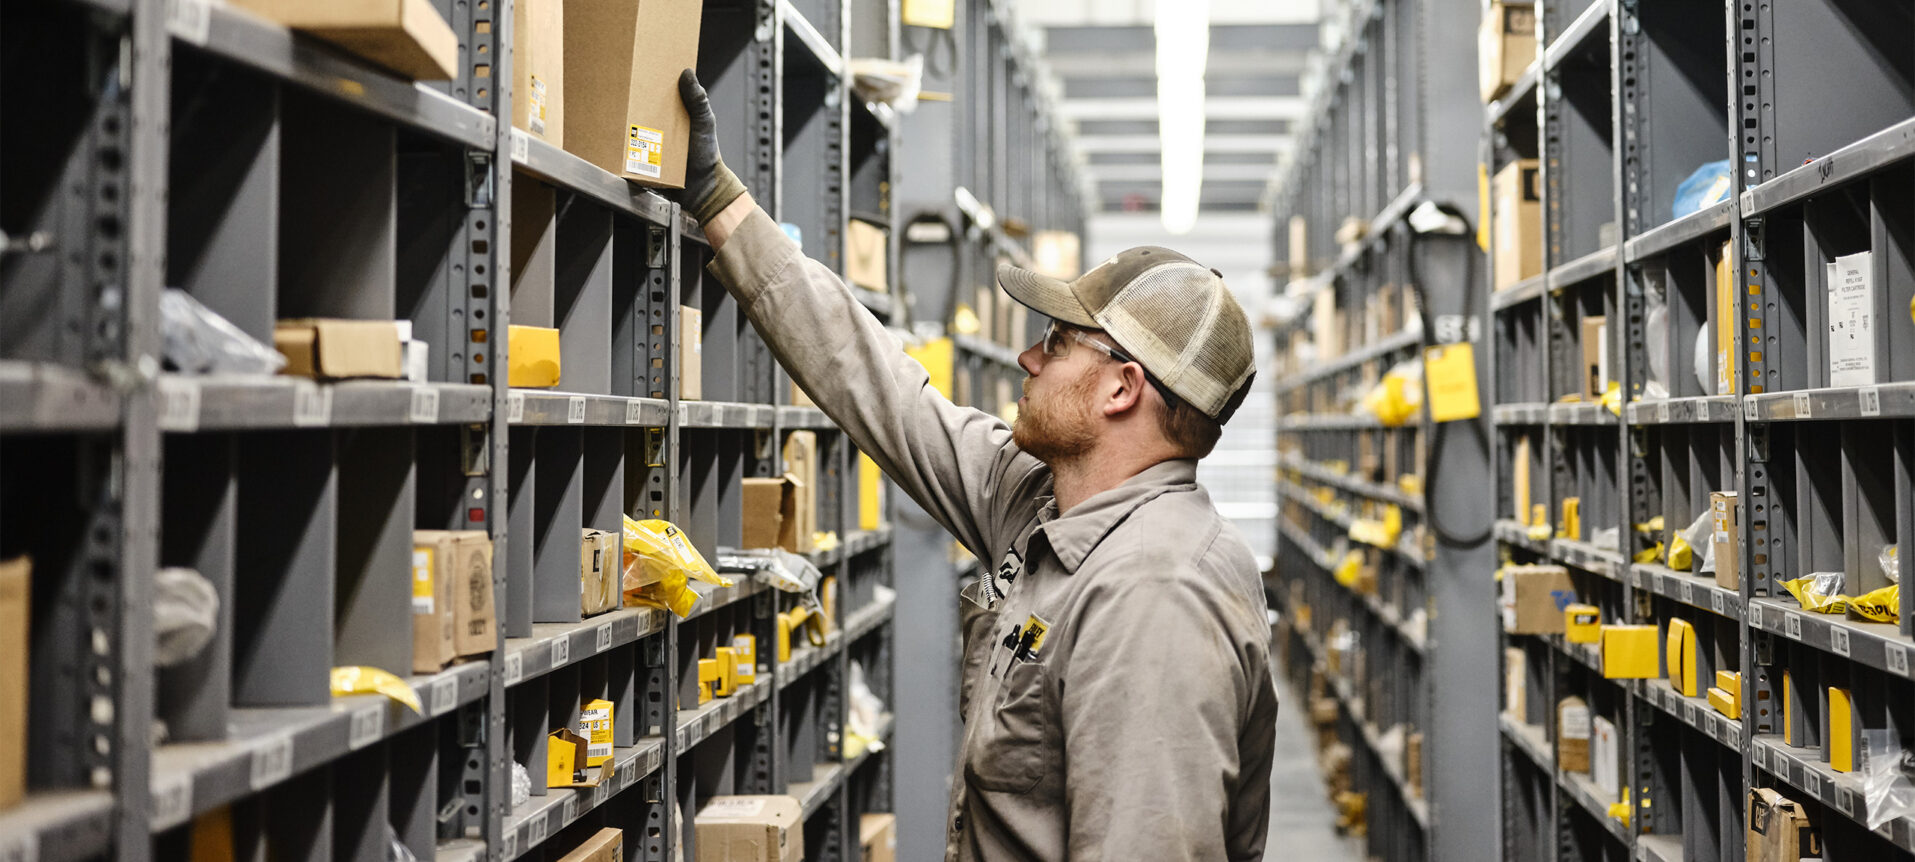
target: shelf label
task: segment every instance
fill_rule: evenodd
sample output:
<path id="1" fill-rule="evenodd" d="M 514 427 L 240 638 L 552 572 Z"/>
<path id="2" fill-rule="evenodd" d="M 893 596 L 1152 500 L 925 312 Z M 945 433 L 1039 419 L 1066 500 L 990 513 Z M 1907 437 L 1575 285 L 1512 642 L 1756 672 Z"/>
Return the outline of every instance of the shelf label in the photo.
<path id="1" fill-rule="evenodd" d="M 625 762 L 620 766 L 618 779 L 622 788 L 628 788 L 636 784 L 637 778 L 637 759 Z"/>
<path id="2" fill-rule="evenodd" d="M 516 858 L 518 855 L 518 834 L 516 830 L 510 830 L 503 837 L 502 843 L 504 850 L 501 858 L 509 860 Z"/>
<path id="3" fill-rule="evenodd" d="M 1743 397 L 1743 410 L 1745 419 L 1749 421 L 1755 421 L 1759 419 L 1759 402 L 1753 398 Z"/>
<path id="4" fill-rule="evenodd" d="M 503 667 L 504 685 L 508 687 L 518 684 L 523 678 L 523 652 L 515 652 L 507 655 Z"/>
<path id="5" fill-rule="evenodd" d="M 282 781 L 291 774 L 293 762 L 293 738 L 289 735 L 282 735 L 266 743 L 252 752 L 250 764 L 250 786 L 253 791 L 258 791 Z"/>
<path id="6" fill-rule="evenodd" d="M 1830 638 L 1832 651 L 1844 657 L 1850 656 L 1851 650 L 1849 630 L 1839 625 L 1835 625 L 1830 627 Z"/>
<path id="7" fill-rule="evenodd" d="M 1693 593 L 1694 585 L 1690 582 L 1685 580 L 1680 583 L 1680 598 L 1683 603 L 1693 605 L 1695 604 Z"/>
<path id="8" fill-rule="evenodd" d="M 526 133 L 515 128 L 510 131 L 510 158 L 516 162 L 524 163 L 529 161 L 529 140 Z"/>
<path id="9" fill-rule="evenodd" d="M 625 416 L 625 423 L 628 425 L 638 425 L 643 424 L 643 405 L 641 401 L 635 399 L 627 402 Z"/>
<path id="10" fill-rule="evenodd" d="M 1658 403 L 1656 412 L 1658 423 L 1670 423 L 1671 411 L 1669 402 L 1665 400 Z"/>
<path id="11" fill-rule="evenodd" d="M 309 427 L 324 426 L 330 424 L 332 405 L 332 391 L 330 387 L 320 386 L 307 381 L 299 381 L 294 384 L 293 423 L 295 427 Z"/>
<path id="12" fill-rule="evenodd" d="M 1698 723 L 1697 714 L 1697 710 L 1693 702 L 1684 702 L 1684 718 L 1685 722 L 1695 727 Z"/>
<path id="13" fill-rule="evenodd" d="M 569 635 L 556 638 L 551 644 L 549 666 L 555 669 L 569 663 Z"/>
<path id="14" fill-rule="evenodd" d="M 563 804 L 563 823 L 569 824 L 577 819 L 581 815 L 580 794 L 575 791 L 568 795 Z"/>
<path id="15" fill-rule="evenodd" d="M 1866 417 L 1879 417 L 1881 412 L 1879 388 L 1875 386 L 1865 386 L 1858 391 L 1858 403 L 1860 415 Z"/>
<path id="16" fill-rule="evenodd" d="M 585 421 L 586 407 L 586 398 L 582 396 L 569 396 L 567 410 L 567 424 L 581 424 Z"/>
<path id="17" fill-rule="evenodd" d="M 1784 613 L 1784 626 L 1786 637 L 1799 641 L 1802 637 L 1802 617 L 1796 613 Z"/>
<path id="18" fill-rule="evenodd" d="M 431 710 L 434 717 L 448 712 L 456 706 L 458 701 L 458 678 L 454 675 L 433 681 L 431 692 Z"/>
<path id="19" fill-rule="evenodd" d="M 507 402 L 507 418 L 509 423 L 518 423 L 524 421 L 525 394 L 518 392 L 509 392 Z"/>
<path id="20" fill-rule="evenodd" d="M 1811 418 L 1813 411 L 1811 397 L 1805 392 L 1795 392 L 1792 397 L 1795 418 L 1800 419 Z"/>
<path id="21" fill-rule="evenodd" d="M 386 707 L 383 701 L 375 705 L 365 707 L 353 713 L 350 721 L 348 745 L 350 750 L 358 750 L 376 742 L 384 736 Z"/>
<path id="22" fill-rule="evenodd" d="M 410 421 L 416 424 L 436 424 L 439 418 L 440 397 L 437 389 L 427 386 L 412 388 L 408 415 Z"/>
<path id="23" fill-rule="evenodd" d="M 161 398 L 159 425 L 166 430 L 190 433 L 198 430 L 201 410 L 201 391 L 197 381 L 162 378 L 159 387 Z"/>
<path id="24" fill-rule="evenodd" d="M 613 643 L 613 625 L 608 622 L 597 627 L 596 634 L 596 652 L 604 652 L 610 649 Z"/>
<path id="25" fill-rule="evenodd" d="M 527 840 L 526 845 L 528 849 L 545 841 L 548 833 L 548 818 L 546 814 L 542 813 L 527 823 Z"/>
<path id="26" fill-rule="evenodd" d="M 1843 815 L 1853 818 L 1855 815 L 1853 793 L 1845 788 L 1837 788 L 1834 792 L 1836 807 Z"/>
<path id="27" fill-rule="evenodd" d="M 0 839 L 0 862 L 38 862 L 39 856 L 38 834 L 29 830 L 14 836 Z"/>
<path id="28" fill-rule="evenodd" d="M 1711 608 L 1713 612 L 1719 615 L 1725 615 L 1725 600 L 1723 592 L 1719 590 L 1711 590 Z"/>
<path id="29" fill-rule="evenodd" d="M 603 804 L 610 792 L 610 783 L 602 782 L 592 787 L 592 807 L 597 808 Z"/>
<path id="30" fill-rule="evenodd" d="M 1910 677 L 1909 662 L 1906 647 L 1895 644 L 1884 644 L 1885 664 L 1888 670 L 1901 676 Z"/>
<path id="31" fill-rule="evenodd" d="M 191 774 L 171 774 L 152 784 L 150 789 L 153 811 L 151 825 L 156 831 L 163 830 L 185 823 L 191 817 L 192 783 Z"/>
<path id="32" fill-rule="evenodd" d="M 1767 748 L 1757 745 L 1752 748 L 1751 758 L 1753 765 L 1764 769 L 1768 768 L 1767 764 L 1768 758 Z"/>
<path id="33" fill-rule="evenodd" d="M 169 3 L 168 30 L 182 40 L 196 46 L 203 47 L 207 43 L 210 33 L 210 12 L 206 0 L 173 0 Z"/>

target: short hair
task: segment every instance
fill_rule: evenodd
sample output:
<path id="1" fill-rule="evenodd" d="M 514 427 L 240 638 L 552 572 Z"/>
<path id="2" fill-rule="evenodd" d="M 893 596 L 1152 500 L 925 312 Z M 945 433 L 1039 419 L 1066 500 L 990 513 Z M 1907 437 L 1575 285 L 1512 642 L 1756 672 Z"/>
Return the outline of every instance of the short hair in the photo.
<path id="1" fill-rule="evenodd" d="M 1214 449 L 1222 434 L 1222 425 L 1183 399 L 1179 398 L 1172 403 L 1167 402 L 1164 409 L 1158 412 L 1158 424 L 1161 435 L 1178 451 L 1180 456 L 1195 459 L 1207 457 Z"/>

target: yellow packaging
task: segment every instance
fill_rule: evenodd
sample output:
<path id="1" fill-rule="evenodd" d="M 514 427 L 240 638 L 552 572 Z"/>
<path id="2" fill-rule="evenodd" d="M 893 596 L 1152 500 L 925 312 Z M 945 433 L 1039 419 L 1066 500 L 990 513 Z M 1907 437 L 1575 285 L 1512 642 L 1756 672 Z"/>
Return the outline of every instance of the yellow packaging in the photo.
<path id="1" fill-rule="evenodd" d="M 1799 741 L 1793 719 L 1793 701 L 1794 697 L 1792 681 L 1792 677 L 1789 671 L 1785 669 L 1782 673 L 1781 683 L 1782 701 L 1782 712 L 1784 723 L 1783 737 L 1785 742 L 1792 746 L 1799 746 Z"/>
<path id="2" fill-rule="evenodd" d="M 739 685 L 749 685 L 755 682 L 757 646 L 755 636 L 750 634 L 740 634 L 733 637 L 731 646 L 734 656 L 734 677 Z"/>
<path id="3" fill-rule="evenodd" d="M 720 697 L 729 697 L 736 693 L 738 683 L 736 677 L 736 656 L 732 647 L 720 647 L 715 650 L 715 662 L 718 676 L 715 685 L 714 693 Z"/>
<path id="4" fill-rule="evenodd" d="M 509 325 L 508 330 L 508 382 L 510 386 L 522 388 L 550 388 L 558 385 L 561 378 L 561 358 L 560 331 L 555 328 L 515 325 Z"/>
<path id="5" fill-rule="evenodd" d="M 776 651 L 775 655 L 778 663 L 783 664 L 790 661 L 792 649 L 791 636 L 794 626 L 790 616 L 786 614 L 779 614 L 777 618 Z"/>
<path id="6" fill-rule="evenodd" d="M 954 343 L 949 337 L 929 339 L 921 344 L 906 344 L 905 353 L 926 369 L 931 386 L 948 399 L 953 392 Z"/>
<path id="7" fill-rule="evenodd" d="M 1564 610 L 1566 640 L 1570 643 L 1585 644 L 1600 642 L 1602 629 L 1600 611 L 1596 606 L 1578 603 L 1568 605 Z"/>
<path id="8" fill-rule="evenodd" d="M 1707 700 L 1711 707 L 1721 714 L 1732 719 L 1740 720 L 1740 705 L 1738 696 L 1734 692 L 1718 687 L 1713 687 L 1707 690 Z"/>
<path id="9" fill-rule="evenodd" d="M 1899 622 L 1899 584 L 1893 584 L 1851 599 L 1849 603 L 1849 610 L 1873 622 L 1895 623 Z"/>
<path id="10" fill-rule="evenodd" d="M 700 659 L 697 666 L 698 678 L 698 704 L 703 705 L 710 702 L 714 695 L 714 689 L 719 680 L 718 662 L 714 659 Z"/>
<path id="11" fill-rule="evenodd" d="M 603 699 L 593 699 L 582 706 L 576 730 L 579 736 L 586 740 L 586 754 L 585 765 L 589 767 L 598 766 L 613 757 L 614 725 L 614 707 L 610 701 Z"/>
<path id="12" fill-rule="evenodd" d="M 819 584 L 819 593 L 821 612 L 819 621 L 828 632 L 838 618 L 837 609 L 837 582 L 834 576 L 826 576 Z"/>
<path id="13" fill-rule="evenodd" d="M 548 787 L 564 787 L 572 784 L 576 773 L 586 755 L 586 741 L 570 729 L 560 728 L 549 733 L 547 747 Z"/>
<path id="14" fill-rule="evenodd" d="M 1739 699 L 1741 690 L 1741 680 L 1739 671 L 1716 671 L 1715 678 L 1715 687 L 1723 690 Z"/>
<path id="15" fill-rule="evenodd" d="M 623 531 L 623 561 L 622 584 L 627 606 L 662 607 L 683 618 L 690 615 L 701 595 L 690 586 L 691 581 L 717 587 L 731 587 L 733 582 L 715 572 L 676 526 L 666 521 L 651 519 L 641 521 L 625 516 Z"/>
<path id="16" fill-rule="evenodd" d="M 1853 705 L 1850 691 L 1842 688 L 1828 687 L 1828 706 L 1830 765 L 1834 771 L 1845 773 L 1854 771 L 1855 765 L 1854 748 L 1855 726 Z"/>
<path id="17" fill-rule="evenodd" d="M 1784 581 L 1784 586 L 1797 600 L 1802 608 L 1811 612 L 1840 615 L 1845 614 L 1848 608 L 1848 597 L 1839 592 L 1840 580 L 1838 572 L 1835 577 L 1826 577 L 1829 573 L 1820 573 Z"/>
<path id="18" fill-rule="evenodd" d="M 1674 688 L 1686 697 L 1694 697 L 1700 695 L 1700 689 L 1697 670 L 1697 637 L 1692 624 L 1680 618 L 1673 618 L 1669 621 L 1665 649 L 1665 660 L 1667 667 L 1667 676 Z"/>
<path id="19" fill-rule="evenodd" d="M 1637 678 L 1653 679 L 1660 677 L 1660 658 L 1658 644 L 1659 628 L 1653 625 L 1605 625 L 1601 627 L 1600 648 L 1602 674 L 1606 678 L 1614 679 Z"/>
<path id="20" fill-rule="evenodd" d="M 1580 497 L 1566 497 L 1561 501 L 1562 520 L 1557 538 L 1580 541 L 1581 537 L 1580 508 Z"/>
<path id="21" fill-rule="evenodd" d="M 620 605 L 618 580 L 619 538 L 612 533 L 584 527 L 581 532 L 580 571 L 581 614 L 586 616 L 614 609 Z"/>
<path id="22" fill-rule="evenodd" d="M 422 707 L 415 691 L 395 674 L 378 668 L 362 666 L 332 667 L 330 679 L 331 693 L 333 697 L 368 694 L 380 694 L 411 709 L 416 714 L 423 714 Z"/>
<path id="23" fill-rule="evenodd" d="M 879 530 L 885 519 L 885 504 L 884 477 L 876 462 L 867 455 L 860 453 L 858 463 L 859 497 L 859 529 L 866 531 Z"/>

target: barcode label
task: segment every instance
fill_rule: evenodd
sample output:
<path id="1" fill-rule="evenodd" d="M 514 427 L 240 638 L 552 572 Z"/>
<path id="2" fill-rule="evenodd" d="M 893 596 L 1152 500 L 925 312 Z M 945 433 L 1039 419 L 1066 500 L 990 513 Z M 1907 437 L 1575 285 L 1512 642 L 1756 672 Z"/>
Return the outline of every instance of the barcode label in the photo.
<path id="1" fill-rule="evenodd" d="M 586 398 L 582 396 L 572 396 L 568 398 L 567 420 L 568 424 L 581 424 L 585 421 L 586 409 Z"/>
<path id="2" fill-rule="evenodd" d="M 632 760 L 621 765 L 619 771 L 619 780 L 621 787 L 629 787 L 635 784 L 637 779 L 637 760 Z"/>
<path id="3" fill-rule="evenodd" d="M 417 424 L 432 424 L 438 422 L 440 401 L 438 389 L 428 387 L 417 387 L 412 389 L 409 416 L 410 421 Z"/>
<path id="4" fill-rule="evenodd" d="M 523 422 L 524 417 L 525 397 L 523 393 L 517 392 L 508 393 L 507 406 L 508 422 L 513 423 Z"/>
<path id="5" fill-rule="evenodd" d="M 431 692 L 431 706 L 432 714 L 436 716 L 448 712 L 457 705 L 458 697 L 458 677 L 447 677 L 433 681 Z"/>
<path id="6" fill-rule="evenodd" d="M 516 830 L 511 830 L 504 835 L 502 843 L 504 850 L 502 858 L 508 860 L 516 858 L 518 854 L 518 834 Z"/>
<path id="7" fill-rule="evenodd" d="M 379 740 L 384 735 L 385 715 L 386 709 L 383 702 L 377 705 L 360 709 L 352 715 L 349 730 L 349 749 L 356 750 L 363 748 Z"/>
<path id="8" fill-rule="evenodd" d="M 565 799 L 563 806 L 563 823 L 569 824 L 577 819 L 581 814 L 580 794 L 573 792 Z"/>
<path id="9" fill-rule="evenodd" d="M 187 774 L 174 774 L 162 778 L 151 786 L 153 812 L 151 825 L 156 830 L 164 830 L 186 822 L 191 816 L 192 787 L 191 776 Z"/>
<path id="10" fill-rule="evenodd" d="M 1858 394 L 1858 403 L 1860 415 L 1867 417 L 1879 417 L 1881 412 L 1879 388 L 1874 386 L 1862 387 Z"/>
<path id="11" fill-rule="evenodd" d="M 160 382 L 161 401 L 159 423 L 164 430 L 190 433 L 198 430 L 201 410 L 201 389 L 196 381 L 164 377 Z"/>
<path id="12" fill-rule="evenodd" d="M 180 39 L 196 46 L 205 46 L 210 34 L 210 12 L 206 0 L 174 0 L 170 5 L 168 23 L 170 31 Z"/>
<path id="13" fill-rule="evenodd" d="M 637 400 L 627 401 L 625 417 L 625 423 L 629 425 L 638 425 L 643 423 L 643 403 Z"/>
<path id="14" fill-rule="evenodd" d="M 1683 603 L 1694 605 L 1694 600 L 1693 592 L 1694 586 L 1692 583 L 1685 580 L 1680 585 L 1680 598 Z"/>
<path id="15" fill-rule="evenodd" d="M 609 784 L 603 782 L 594 786 L 592 790 L 592 803 L 594 808 L 603 804 L 609 793 L 610 789 Z"/>
<path id="16" fill-rule="evenodd" d="M 1905 647 L 1894 644 L 1886 644 L 1885 649 L 1885 663 L 1888 670 L 1904 677 L 1910 676 L 1908 657 Z"/>
<path id="17" fill-rule="evenodd" d="M 330 423 L 332 404 L 332 389 L 309 382 L 299 381 L 294 386 L 293 423 L 296 427 L 311 427 L 324 426 Z"/>
<path id="18" fill-rule="evenodd" d="M 1759 417 L 1759 403 L 1755 400 L 1751 398 L 1744 398 L 1743 403 L 1744 418 L 1749 421 L 1756 421 Z"/>
<path id="19" fill-rule="evenodd" d="M 38 862 L 39 856 L 38 836 L 36 832 L 27 831 L 14 836 L 0 839 L 0 862 Z"/>
<path id="20" fill-rule="evenodd" d="M 551 668 L 557 668 L 569 663 L 569 636 L 563 636 L 551 642 L 549 664 Z"/>
<path id="21" fill-rule="evenodd" d="M 510 156 L 513 161 L 523 163 L 529 161 L 529 140 L 525 132 L 514 128 L 510 133 Z"/>
<path id="22" fill-rule="evenodd" d="M 1669 423 L 1671 412 L 1670 405 L 1667 401 L 1662 401 L 1657 406 L 1657 418 L 1659 423 Z"/>
<path id="23" fill-rule="evenodd" d="M 1804 392 L 1796 392 L 1792 397 L 1795 418 L 1803 419 L 1812 418 L 1812 402 L 1810 396 Z"/>
<path id="24" fill-rule="evenodd" d="M 1852 792 L 1844 788 L 1837 788 L 1834 795 L 1837 809 L 1846 816 L 1854 817 L 1854 801 Z"/>
<path id="25" fill-rule="evenodd" d="M 291 774 L 293 758 L 293 741 L 291 736 L 281 736 L 266 743 L 252 753 L 250 765 L 250 784 L 252 790 L 258 791 L 284 780 Z"/>
<path id="26" fill-rule="evenodd" d="M 546 839 L 548 831 L 548 820 L 547 815 L 541 814 L 528 823 L 527 849 L 541 843 Z"/>
<path id="27" fill-rule="evenodd" d="M 603 652 L 611 648 L 613 641 L 613 628 L 611 623 L 606 623 L 599 626 L 596 631 L 596 652 Z"/>
<path id="28" fill-rule="evenodd" d="M 1785 613 L 1784 622 L 1785 633 L 1790 639 L 1800 640 L 1802 635 L 1801 629 L 1802 625 L 1802 619 L 1800 615 L 1795 613 Z"/>
<path id="29" fill-rule="evenodd" d="M 523 679 L 523 653 L 511 653 L 505 659 L 503 672 L 504 678 L 504 685 L 508 687 L 518 684 Z"/>
<path id="30" fill-rule="evenodd" d="M 1725 613 L 1725 602 L 1724 595 L 1720 590 L 1711 591 L 1711 609 L 1720 616 Z"/>
<path id="31" fill-rule="evenodd" d="M 1838 625 L 1830 628 L 1831 650 L 1837 654 L 1846 657 L 1851 653 L 1850 632 Z"/>

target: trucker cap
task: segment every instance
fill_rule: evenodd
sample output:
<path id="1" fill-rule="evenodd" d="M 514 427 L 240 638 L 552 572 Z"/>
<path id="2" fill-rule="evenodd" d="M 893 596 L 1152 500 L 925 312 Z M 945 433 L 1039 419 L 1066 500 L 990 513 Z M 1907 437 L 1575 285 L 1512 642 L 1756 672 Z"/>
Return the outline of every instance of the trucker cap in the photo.
<path id="1" fill-rule="evenodd" d="M 1219 274 L 1176 251 L 1147 245 L 1123 251 L 1069 283 L 1004 263 L 997 268 L 997 280 L 1012 298 L 1036 311 L 1073 326 L 1103 330 L 1165 387 L 1218 422 L 1226 423 L 1242 400 L 1254 376 L 1253 344 L 1247 317 Z"/>

